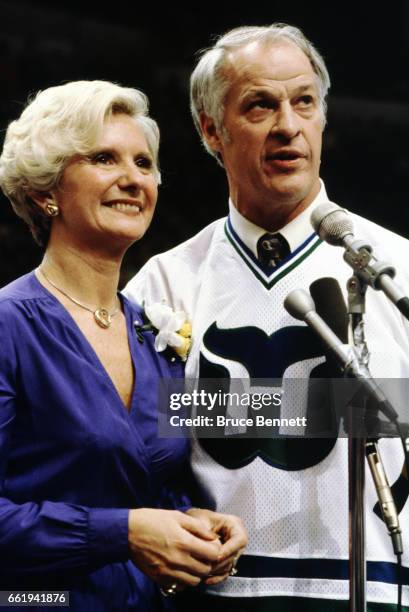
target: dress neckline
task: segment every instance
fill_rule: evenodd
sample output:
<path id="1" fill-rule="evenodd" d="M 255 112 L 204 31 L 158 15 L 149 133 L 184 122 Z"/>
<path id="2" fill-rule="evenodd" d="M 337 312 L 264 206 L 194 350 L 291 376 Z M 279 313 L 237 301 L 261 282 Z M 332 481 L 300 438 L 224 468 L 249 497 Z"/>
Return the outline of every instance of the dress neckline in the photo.
<path id="1" fill-rule="evenodd" d="M 62 317 L 60 317 L 70 328 L 75 334 L 77 340 L 83 345 L 89 357 L 97 368 L 100 374 L 108 381 L 109 385 L 116 397 L 123 412 L 130 416 L 136 410 L 137 384 L 137 372 L 136 365 L 137 359 L 136 346 L 136 342 L 132 342 L 132 332 L 133 328 L 132 313 L 127 300 L 119 291 L 117 294 L 125 317 L 129 350 L 131 357 L 133 367 L 134 377 L 130 406 L 126 406 L 119 394 L 110 375 L 101 361 L 93 347 L 72 316 L 59 299 L 42 284 L 33 270 L 31 276 L 37 286 L 45 296 L 51 299 L 57 308 L 61 311 Z"/>

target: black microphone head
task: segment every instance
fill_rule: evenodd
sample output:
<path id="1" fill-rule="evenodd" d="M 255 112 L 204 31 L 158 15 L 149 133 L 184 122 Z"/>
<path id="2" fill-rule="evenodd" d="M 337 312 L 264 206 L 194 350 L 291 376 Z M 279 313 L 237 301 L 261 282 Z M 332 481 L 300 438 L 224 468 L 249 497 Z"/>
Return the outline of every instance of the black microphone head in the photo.
<path id="1" fill-rule="evenodd" d="M 309 294 L 305 291 L 301 289 L 296 289 L 288 294 L 284 301 L 284 306 L 288 313 L 295 318 L 300 320 L 304 320 L 306 315 L 310 312 L 315 310 L 315 306 L 314 302 Z"/>
<path id="2" fill-rule="evenodd" d="M 329 202 L 325 202 L 314 209 L 311 215 L 311 223 L 314 229 L 321 239 L 332 245 L 339 246 L 343 246 L 343 238 L 349 234 L 353 234 L 353 224 L 347 212 L 334 203 Z"/>
<path id="3" fill-rule="evenodd" d="M 318 279 L 310 285 L 310 292 L 315 304 L 316 310 L 320 316 L 345 345 L 348 341 L 348 327 L 349 321 L 346 304 L 338 281 L 335 278 L 327 277 Z"/>

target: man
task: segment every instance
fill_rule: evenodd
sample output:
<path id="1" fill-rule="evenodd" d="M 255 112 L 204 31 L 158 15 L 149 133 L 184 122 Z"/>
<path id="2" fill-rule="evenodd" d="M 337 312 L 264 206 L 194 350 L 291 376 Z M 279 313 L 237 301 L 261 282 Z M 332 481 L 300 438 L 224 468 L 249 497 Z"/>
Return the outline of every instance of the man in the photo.
<path id="1" fill-rule="evenodd" d="M 191 78 L 192 113 L 205 147 L 225 169 L 230 195 L 229 216 L 210 225 L 186 243 L 151 260 L 126 287 L 127 296 L 148 303 L 166 300 L 174 309 L 183 309 L 193 321 L 193 343 L 186 367 L 187 378 L 290 378 L 328 375 L 326 357 L 308 328 L 292 319 L 283 308 L 284 297 L 298 286 L 307 290 L 315 279 L 335 275 L 343 288 L 352 272 L 343 261 L 340 250 L 321 242 L 308 221 L 313 209 L 328 198 L 319 176 L 322 133 L 325 125 L 325 100 L 330 80 L 322 57 L 298 29 L 281 23 L 266 27 L 244 27 L 230 31 L 202 56 Z M 240 447 L 234 441 L 201 439 L 193 444 L 192 464 L 197 477 L 211 495 L 219 511 L 240 514 L 249 532 L 249 547 L 238 563 L 238 574 L 219 587 L 210 587 L 195 600 L 196 609 L 231 610 L 298 610 L 348 610 L 348 560 L 347 453 L 346 440 L 262 440 Z M 409 377 L 408 328 L 394 307 L 382 296 L 370 290 L 367 296 L 366 333 L 371 354 L 370 367 L 374 377 Z M 385 527 L 373 510 L 377 499 L 370 483 L 367 492 L 367 596 L 372 610 L 387 609 L 376 605 L 397 602 L 395 560 Z M 352 214 L 357 236 L 365 236 L 375 248 L 391 253 L 409 253 L 408 241 Z M 399 478 L 403 459 L 397 439 L 380 442 L 392 483 Z M 406 532 L 402 575 L 404 584 L 409 585 L 409 540 Z M 409 503 L 405 503 L 400 515 L 401 526 L 409 525 Z M 409 590 L 405 586 L 403 603 L 409 606 Z M 409 289 L 409 276 L 399 278 Z"/>

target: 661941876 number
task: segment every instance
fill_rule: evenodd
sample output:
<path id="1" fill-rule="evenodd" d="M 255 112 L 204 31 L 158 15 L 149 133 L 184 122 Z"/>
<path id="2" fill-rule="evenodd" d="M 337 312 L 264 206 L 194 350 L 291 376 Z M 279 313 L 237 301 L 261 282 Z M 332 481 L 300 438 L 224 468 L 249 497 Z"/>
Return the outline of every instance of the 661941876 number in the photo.
<path id="1" fill-rule="evenodd" d="M 56 591 L 52 592 L 46 591 L 0 591 L 0 606 L 8 605 L 9 606 L 42 606 L 46 607 L 51 605 L 64 607 L 69 606 L 69 591 Z"/>

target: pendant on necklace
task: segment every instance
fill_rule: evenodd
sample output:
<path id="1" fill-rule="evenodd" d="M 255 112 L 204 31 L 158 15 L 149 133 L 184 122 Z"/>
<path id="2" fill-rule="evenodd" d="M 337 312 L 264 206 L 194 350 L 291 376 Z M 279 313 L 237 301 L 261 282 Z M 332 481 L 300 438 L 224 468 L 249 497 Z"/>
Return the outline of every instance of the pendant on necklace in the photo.
<path id="1" fill-rule="evenodd" d="M 97 308 L 94 312 L 94 318 L 97 324 L 101 327 L 105 329 L 109 328 L 111 324 L 112 320 L 112 318 L 108 310 L 104 308 Z"/>

